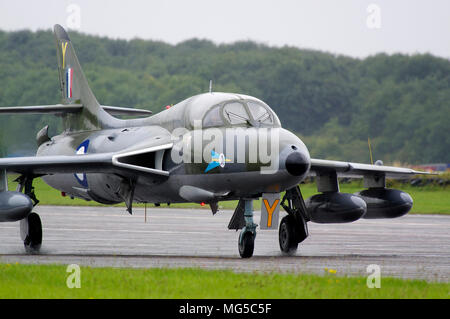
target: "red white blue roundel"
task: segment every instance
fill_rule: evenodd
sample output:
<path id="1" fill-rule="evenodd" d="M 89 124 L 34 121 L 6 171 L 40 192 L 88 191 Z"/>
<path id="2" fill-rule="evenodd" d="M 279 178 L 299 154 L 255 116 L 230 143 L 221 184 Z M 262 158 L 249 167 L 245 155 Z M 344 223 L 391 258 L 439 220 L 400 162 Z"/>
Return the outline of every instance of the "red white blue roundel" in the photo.
<path id="1" fill-rule="evenodd" d="M 74 175 L 77 180 L 79 183 L 81 185 L 86 188 L 88 188 L 87 178 L 85 173 L 75 173 Z M 77 156 L 78 155 L 82 155 L 87 153 L 89 144 L 89 140 L 85 140 L 84 142 L 79 145 L 76 151 Z"/>

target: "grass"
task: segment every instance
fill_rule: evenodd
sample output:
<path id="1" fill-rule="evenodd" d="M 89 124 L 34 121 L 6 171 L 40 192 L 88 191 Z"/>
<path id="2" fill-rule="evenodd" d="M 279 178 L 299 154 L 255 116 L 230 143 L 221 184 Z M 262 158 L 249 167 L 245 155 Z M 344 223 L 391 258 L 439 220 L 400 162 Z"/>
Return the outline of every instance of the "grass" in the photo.
<path id="1" fill-rule="evenodd" d="M 410 213 L 415 214 L 441 214 L 450 215 L 450 191 L 449 187 L 431 186 L 415 187 L 405 184 L 396 184 L 392 187 L 406 191 L 411 195 L 414 201 L 413 207 Z M 35 191 L 41 205 L 79 206 L 105 206 L 93 201 L 87 201 L 80 199 L 71 199 L 68 197 L 62 197 L 61 193 L 47 185 L 39 178 L 34 180 Z M 354 193 L 364 188 L 361 182 L 354 182 L 350 183 L 340 184 L 341 191 L 347 193 Z M 316 185 L 309 183 L 301 185 L 302 192 L 305 199 L 317 193 Z M 182 208 L 209 209 L 209 207 L 202 207 L 198 204 L 189 203 L 185 204 L 172 204 L 171 207 Z M 225 201 L 220 203 L 220 209 L 230 209 L 234 210 L 238 201 Z M 17 183 L 13 182 L 16 176 L 9 176 L 9 186 L 10 190 L 15 190 Z M 254 204 L 255 209 L 260 210 L 260 201 L 255 201 Z M 124 204 L 118 204 L 117 206 L 124 206 Z"/>
<path id="2" fill-rule="evenodd" d="M 367 289 L 365 277 L 343 277 L 324 272 L 324 276 L 299 274 L 257 273 L 237 273 L 226 270 L 207 270 L 183 268 L 177 269 L 154 269 L 101 268 L 81 267 L 81 288 L 68 289 L 66 285 L 67 277 L 71 274 L 66 272 L 66 266 L 58 265 L 38 265 L 0 264 L 0 299 L 9 298 L 125 298 L 206 298 L 210 299 L 223 298 L 232 299 L 255 298 L 377 298 L 449 298 L 450 283 L 434 283 L 418 280 L 406 280 L 381 277 L 381 289 Z"/>

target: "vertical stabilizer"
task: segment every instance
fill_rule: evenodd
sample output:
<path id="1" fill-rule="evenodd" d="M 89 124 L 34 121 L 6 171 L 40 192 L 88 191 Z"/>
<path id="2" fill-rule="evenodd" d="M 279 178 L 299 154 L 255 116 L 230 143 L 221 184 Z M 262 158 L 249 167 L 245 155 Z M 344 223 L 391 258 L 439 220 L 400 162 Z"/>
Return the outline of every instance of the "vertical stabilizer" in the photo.
<path id="1" fill-rule="evenodd" d="M 63 104 L 83 104 L 83 109 L 81 113 L 73 114 L 67 114 L 64 118 L 64 125 L 67 130 L 80 130 L 105 128 L 108 127 L 108 121 L 114 121 L 113 117 L 103 110 L 91 90 L 78 60 L 73 46 L 64 28 L 59 25 L 54 25 L 54 32 L 56 41 L 59 77 Z"/>

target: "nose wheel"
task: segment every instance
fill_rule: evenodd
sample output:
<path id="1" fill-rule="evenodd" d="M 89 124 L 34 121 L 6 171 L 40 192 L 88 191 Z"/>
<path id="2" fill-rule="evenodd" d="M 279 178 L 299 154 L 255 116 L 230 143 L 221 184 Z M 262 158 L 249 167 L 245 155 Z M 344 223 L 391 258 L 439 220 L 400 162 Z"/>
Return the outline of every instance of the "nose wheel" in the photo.
<path id="1" fill-rule="evenodd" d="M 20 221 L 20 229 L 21 239 L 23 240 L 25 249 L 27 253 L 38 253 L 40 249 L 42 242 L 42 225 L 40 217 L 37 213 L 31 212 L 28 216 Z"/>
<path id="2" fill-rule="evenodd" d="M 255 236 L 252 232 L 248 231 L 246 232 L 241 232 L 238 245 L 239 253 L 242 258 L 248 258 L 252 257 L 254 249 L 254 242 Z"/>
<path id="3" fill-rule="evenodd" d="M 256 229 L 257 225 L 253 221 L 253 200 L 249 199 L 250 200 L 244 200 L 244 206 L 245 204 L 244 213 L 245 226 L 242 230 L 239 237 L 238 246 L 239 253 L 242 258 L 248 258 L 252 257 L 254 250 L 254 242 L 256 235 Z"/>

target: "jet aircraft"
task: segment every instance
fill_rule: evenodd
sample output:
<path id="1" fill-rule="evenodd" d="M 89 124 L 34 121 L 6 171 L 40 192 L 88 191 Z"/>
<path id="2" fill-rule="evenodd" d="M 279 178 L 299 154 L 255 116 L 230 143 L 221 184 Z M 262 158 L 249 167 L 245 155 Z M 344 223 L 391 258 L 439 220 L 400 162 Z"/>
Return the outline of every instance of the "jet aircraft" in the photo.
<path id="1" fill-rule="evenodd" d="M 54 25 L 59 77 L 62 99 L 61 104 L 36 106 L 0 107 L 0 114 L 53 114 L 62 117 L 64 132 L 50 138 L 47 125 L 36 134 L 38 149 L 35 157 L 0 158 L 0 222 L 20 221 L 20 234 L 27 252 L 38 252 L 42 242 L 42 225 L 39 215 L 32 211 L 38 200 L 33 187 L 33 179 L 41 178 L 49 185 L 68 196 L 91 200 L 108 205 L 124 202 L 131 215 L 134 203 L 204 203 L 210 205 L 213 214 L 217 213 L 219 201 L 239 200 L 227 229 L 241 230 L 238 241 L 238 250 L 241 257 L 247 258 L 253 255 L 257 224 L 254 220 L 253 201 L 262 197 L 260 229 L 279 229 L 279 245 L 283 253 L 292 254 L 308 235 L 307 222 L 326 223 L 341 223 L 352 222 L 362 218 L 392 218 L 404 215 L 412 208 L 413 200 L 408 194 L 399 190 L 386 188 L 386 178 L 403 178 L 424 173 L 412 169 L 386 166 L 379 162 L 374 165 L 311 158 L 308 149 L 298 136 L 283 128 L 275 112 L 262 100 L 244 94 L 209 92 L 193 96 L 154 115 L 150 111 L 101 105 L 91 91 L 68 35 L 60 25 Z M 365 189 L 355 194 L 340 193 L 338 177 L 363 178 Z M 309 176 L 315 176 L 318 194 L 304 201 L 299 185 Z M 18 174 L 16 191 L 8 191 L 7 173 Z M 280 205 L 288 213 L 279 223 Z"/>

